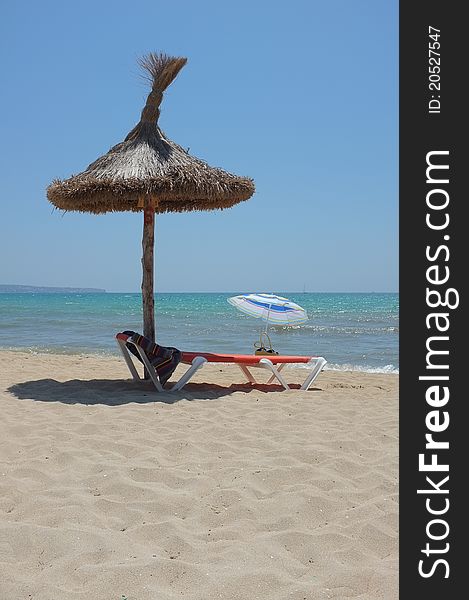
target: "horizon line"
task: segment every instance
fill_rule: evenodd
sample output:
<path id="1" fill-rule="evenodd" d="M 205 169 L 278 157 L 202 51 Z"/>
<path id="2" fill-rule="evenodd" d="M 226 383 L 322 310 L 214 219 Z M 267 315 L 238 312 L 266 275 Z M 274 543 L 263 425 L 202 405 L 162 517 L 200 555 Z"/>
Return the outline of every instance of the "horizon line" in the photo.
<path id="1" fill-rule="evenodd" d="M 107 290 L 103 288 L 96 288 L 93 286 L 64 286 L 56 285 L 52 286 L 21 284 L 0 284 L 0 287 L 17 287 L 49 289 L 78 290 L 76 289 L 87 290 L 91 291 L 87 293 L 93 293 L 91 290 L 98 290 L 94 293 L 121 294 L 141 294 L 141 290 Z M 284 289 L 276 288 L 278 293 L 302 294 L 309 293 L 338 294 L 374 294 L 383 294 L 387 293 L 392 294 L 398 294 L 399 290 L 305 290 Z M 249 292 L 237 290 L 169 290 L 156 290 L 153 294 L 166 293 L 196 294 L 213 293 L 233 294 L 235 295 L 254 292 Z M 276 293 L 271 290 L 266 291 L 265 290 L 261 293 Z"/>

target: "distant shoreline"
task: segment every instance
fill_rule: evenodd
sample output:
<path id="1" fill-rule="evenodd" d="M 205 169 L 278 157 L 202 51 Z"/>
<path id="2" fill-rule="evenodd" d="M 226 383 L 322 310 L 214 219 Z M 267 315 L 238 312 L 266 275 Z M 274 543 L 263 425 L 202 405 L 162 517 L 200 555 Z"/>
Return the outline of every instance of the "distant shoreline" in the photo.
<path id="1" fill-rule="evenodd" d="M 40 286 L 14 285 L 0 284 L 0 293 L 106 293 L 106 289 L 92 288 L 59 287 Z"/>

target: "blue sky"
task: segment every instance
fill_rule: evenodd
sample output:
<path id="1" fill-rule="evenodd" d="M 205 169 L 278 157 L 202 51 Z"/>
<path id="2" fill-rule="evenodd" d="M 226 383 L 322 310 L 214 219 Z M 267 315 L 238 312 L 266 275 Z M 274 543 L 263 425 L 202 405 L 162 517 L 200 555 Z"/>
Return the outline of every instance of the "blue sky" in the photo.
<path id="1" fill-rule="evenodd" d="M 234 173 L 254 177 L 257 191 L 251 200 L 226 211 L 161 215 L 156 220 L 155 280 L 158 291 L 302 291 L 396 291 L 398 283 L 398 72 L 398 3 L 392 0 L 371 0 L 211 1 L 83 1 L 77 3 L 42 0 L 3 4 L 0 28 L 2 71 L 2 169 L 0 235 L 0 283 L 60 286 L 100 287 L 112 291 L 139 291 L 142 215 L 126 213 L 97 216 L 56 211 L 46 199 L 45 189 L 51 180 L 79 172 L 123 138 L 137 122 L 148 92 L 135 60 L 150 50 L 188 57 L 188 63 L 166 93 L 159 124 L 166 134 L 198 157 Z"/>

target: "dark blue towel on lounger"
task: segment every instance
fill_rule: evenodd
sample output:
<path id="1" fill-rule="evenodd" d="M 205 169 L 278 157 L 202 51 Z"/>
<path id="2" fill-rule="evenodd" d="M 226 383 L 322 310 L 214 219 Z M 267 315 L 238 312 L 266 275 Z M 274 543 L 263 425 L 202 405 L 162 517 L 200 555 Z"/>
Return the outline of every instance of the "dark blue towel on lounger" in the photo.
<path id="1" fill-rule="evenodd" d="M 155 369 L 158 375 L 160 381 L 163 387 L 174 371 L 181 360 L 182 355 L 181 351 L 173 347 L 165 347 L 154 343 L 144 336 L 132 331 L 124 331 L 123 333 L 130 336 L 130 340 L 142 348 L 150 363 Z M 141 358 L 133 345 L 126 342 L 126 346 L 133 355 L 141 362 Z"/>

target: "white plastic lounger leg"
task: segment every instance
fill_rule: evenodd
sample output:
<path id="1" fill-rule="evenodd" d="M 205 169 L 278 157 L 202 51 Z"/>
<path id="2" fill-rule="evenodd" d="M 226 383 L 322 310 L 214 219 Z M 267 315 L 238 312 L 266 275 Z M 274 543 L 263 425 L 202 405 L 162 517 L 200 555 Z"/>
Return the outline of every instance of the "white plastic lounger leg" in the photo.
<path id="1" fill-rule="evenodd" d="M 147 357 L 141 348 L 136 344 L 130 340 L 126 341 L 134 346 L 139 354 L 146 369 L 151 379 L 157 390 L 161 392 L 164 391 L 154 367 L 149 362 Z M 117 340 L 119 347 L 121 350 L 125 360 L 134 380 L 142 380 L 138 373 L 132 360 L 128 349 L 125 342 L 121 340 Z"/>
<path id="2" fill-rule="evenodd" d="M 286 363 L 281 363 L 277 368 L 278 373 L 279 372 L 282 371 L 285 366 L 286 366 Z M 276 375 L 272 375 L 268 381 L 267 380 L 267 384 L 270 384 L 276 379 Z"/>
<path id="3" fill-rule="evenodd" d="M 322 357 L 317 357 L 315 361 L 314 365 L 310 373 L 305 380 L 301 387 L 301 390 L 308 390 L 311 385 L 319 375 L 323 368 L 327 364 L 327 360 Z"/>
<path id="4" fill-rule="evenodd" d="M 201 356 L 197 356 L 192 360 L 192 364 L 176 383 L 174 385 L 171 389 L 171 391 L 180 391 L 192 377 L 196 371 L 200 369 L 207 361 L 207 359 Z"/>
<path id="5" fill-rule="evenodd" d="M 134 380 L 141 380 L 141 379 L 130 356 L 129 351 L 125 344 L 122 340 L 116 339 L 117 342 L 122 354 Z"/>
<path id="6" fill-rule="evenodd" d="M 257 383 L 254 377 L 247 367 L 243 364 L 237 363 L 240 369 L 251 384 L 255 384 Z"/>
<path id="7" fill-rule="evenodd" d="M 150 377 L 158 392 L 162 392 L 165 391 L 160 381 L 155 369 L 151 364 L 142 348 L 133 342 L 128 343 L 132 343 L 138 352 L 146 369 L 146 370 Z"/>
<path id="8" fill-rule="evenodd" d="M 277 379 L 286 390 L 287 390 L 291 389 L 280 373 L 269 359 L 263 358 L 259 361 L 259 366 L 266 368 L 272 372 L 273 377 Z"/>

